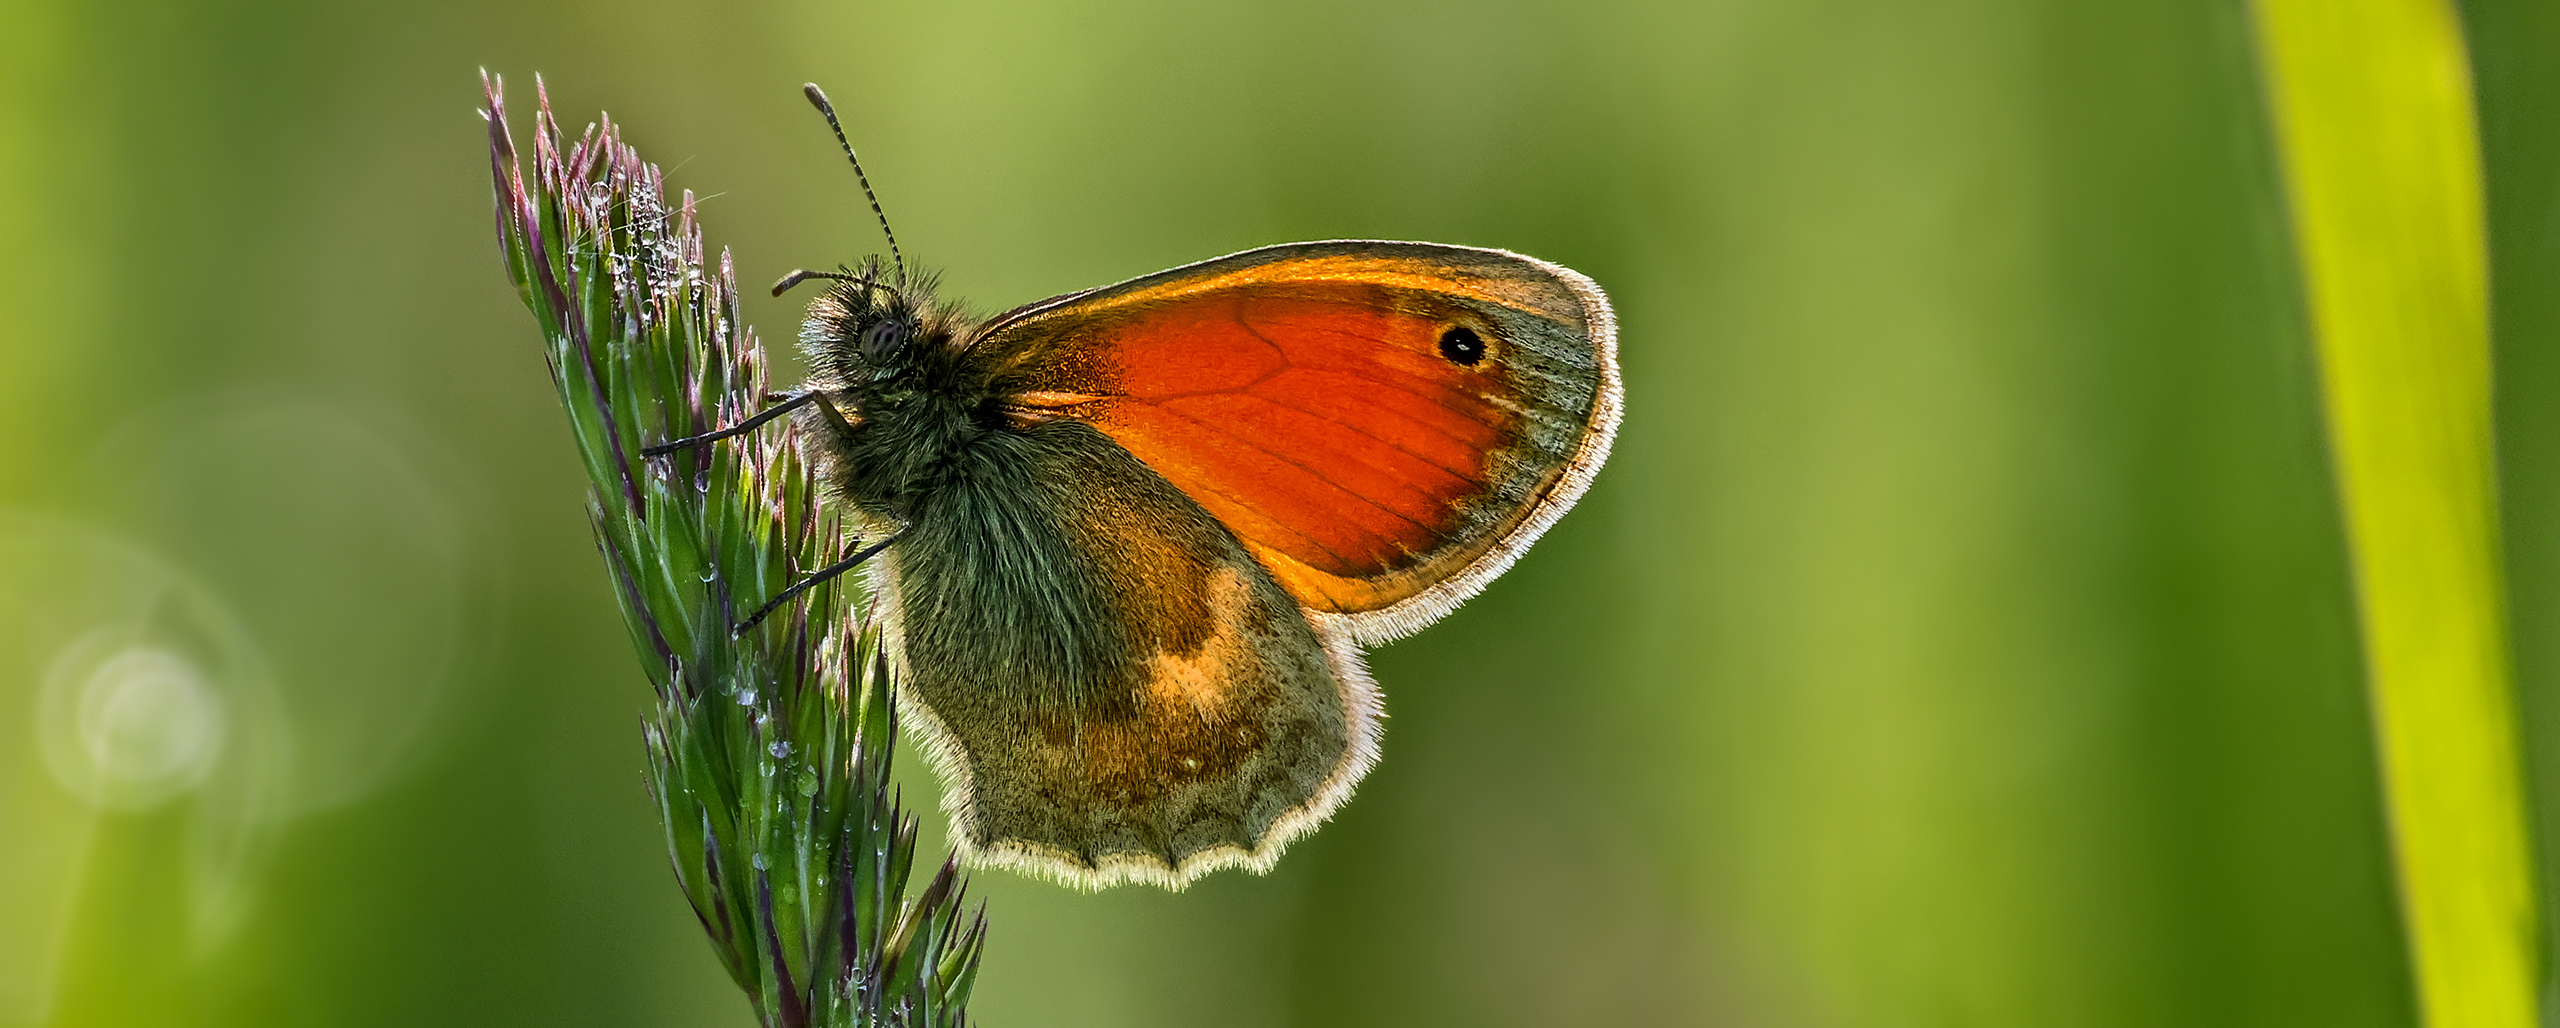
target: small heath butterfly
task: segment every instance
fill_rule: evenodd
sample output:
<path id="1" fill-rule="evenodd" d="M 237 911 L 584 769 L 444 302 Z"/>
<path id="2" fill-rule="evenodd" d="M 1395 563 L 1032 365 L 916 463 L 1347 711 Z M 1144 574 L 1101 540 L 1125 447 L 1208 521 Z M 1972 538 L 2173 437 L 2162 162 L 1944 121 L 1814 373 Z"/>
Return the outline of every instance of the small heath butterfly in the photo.
<path id="1" fill-rule="evenodd" d="M 1582 495 L 1606 456 L 1622 409 L 1611 306 L 1594 282 L 1567 268 L 1505 251 L 1417 242 L 1323 241 L 1254 249 L 978 318 L 935 298 L 929 283 L 908 273 L 891 236 L 892 263 L 786 277 L 775 292 L 812 278 L 834 280 L 801 329 L 812 379 L 752 422 L 650 451 L 703 443 L 790 411 L 850 518 L 880 541 L 774 600 L 865 560 L 912 728 L 946 780 L 955 841 L 976 859 L 1090 887 L 1137 881 L 1176 887 L 1219 867 L 1266 868 L 1340 804 L 1378 756 L 1380 701 L 1360 648 L 1420 630 L 1484 587 Z M 815 85 L 808 96 L 836 124 Z"/>

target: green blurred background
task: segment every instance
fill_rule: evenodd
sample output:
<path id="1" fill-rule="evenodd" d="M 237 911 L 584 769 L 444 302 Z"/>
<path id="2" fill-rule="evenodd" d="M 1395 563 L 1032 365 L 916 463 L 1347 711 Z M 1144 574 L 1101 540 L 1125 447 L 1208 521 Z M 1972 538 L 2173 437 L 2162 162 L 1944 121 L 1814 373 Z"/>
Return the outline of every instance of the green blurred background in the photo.
<path id="1" fill-rule="evenodd" d="M 2242 5 L 2051 0 L 1458 3 L 325 3 L 0 3 L 0 1025 L 749 1025 L 674 887 L 640 777 L 642 681 L 588 537 L 571 442 L 494 243 L 475 68 L 505 72 L 521 119 L 539 71 L 573 127 L 605 108 L 686 188 L 749 283 L 875 250 L 868 212 L 797 86 L 815 79 L 837 97 L 911 257 L 946 270 L 947 291 L 991 309 L 1267 242 L 1359 235 L 1502 246 L 1582 269 L 1620 304 L 1629 414 L 1616 456 L 1584 504 L 1481 600 L 1373 658 L 1391 710 L 1383 763 L 1343 812 L 1262 878 L 1224 873 L 1178 895 L 1136 888 L 1086 896 L 994 871 L 975 879 L 994 926 L 975 1011 L 986 1025 L 2406 1025 L 2414 1019 L 2382 838 L 2346 577 L 2301 315 Z M 2469 5 L 2492 207 L 2508 549 L 2525 722 L 2546 807 L 2560 784 L 2560 12 L 2549 2 Z M 138 652 L 123 720 L 133 737 L 100 738 L 78 685 Z M 755 296 L 747 309 L 769 344 L 792 338 L 795 304 Z M 912 759 L 902 770 L 938 847 L 937 791 Z"/>

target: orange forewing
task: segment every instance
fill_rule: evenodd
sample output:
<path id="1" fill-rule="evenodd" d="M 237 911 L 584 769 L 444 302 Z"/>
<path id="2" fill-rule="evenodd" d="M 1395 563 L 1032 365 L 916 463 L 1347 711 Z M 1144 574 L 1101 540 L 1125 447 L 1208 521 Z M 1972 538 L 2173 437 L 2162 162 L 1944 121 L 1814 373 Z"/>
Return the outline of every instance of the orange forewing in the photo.
<path id="1" fill-rule="evenodd" d="M 1254 251 L 1039 305 L 1000 319 L 980 339 L 1013 356 L 1011 403 L 1029 417 L 1069 415 L 1092 422 L 1227 525 L 1300 603 L 1314 610 L 1351 614 L 1386 610 L 1488 564 L 1462 591 L 1470 591 L 1577 494 L 1615 422 L 1616 389 L 1605 304 L 1574 289 L 1579 276 L 1517 255 L 1427 244 L 1329 243 Z M 1462 326 L 1487 343 L 1482 358 L 1464 363 L 1441 352 L 1443 333 Z M 1415 612 L 1425 622 L 1446 608 Z"/>
<path id="2" fill-rule="evenodd" d="M 1361 286 L 1295 286 L 1228 290 L 1158 309 L 1122 330 L 1111 353 L 1120 375 L 1120 395 L 1093 418 L 1109 434 L 1251 542 L 1325 575 L 1357 580 L 1409 565 L 1456 529 L 1456 503 L 1484 488 L 1487 459 L 1516 417 L 1478 395 L 1470 369 L 1451 367 L 1433 351 L 1442 325 L 1434 319 L 1377 309 L 1357 294 L 1373 291 Z"/>

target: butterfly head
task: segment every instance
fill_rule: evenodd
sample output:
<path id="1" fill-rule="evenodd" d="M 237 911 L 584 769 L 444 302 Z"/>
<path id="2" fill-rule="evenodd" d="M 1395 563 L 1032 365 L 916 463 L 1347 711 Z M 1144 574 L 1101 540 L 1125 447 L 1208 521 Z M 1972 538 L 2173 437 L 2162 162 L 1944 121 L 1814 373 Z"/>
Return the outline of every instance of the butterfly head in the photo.
<path id="1" fill-rule="evenodd" d="M 957 312 L 936 302 L 932 281 L 912 279 L 874 257 L 854 271 L 836 277 L 836 284 L 811 304 L 801 337 L 818 377 L 851 389 L 898 379 L 954 349 L 962 327 Z"/>
<path id="2" fill-rule="evenodd" d="M 812 375 L 804 388 L 826 401 L 801 420 L 822 455 L 823 474 L 839 490 L 886 518 L 906 522 L 913 483 L 931 479 L 953 446 L 977 433 L 984 399 L 983 375 L 968 372 L 964 357 L 978 324 L 957 306 L 937 301 L 930 279 L 910 278 L 875 258 L 848 272 L 826 275 L 836 283 L 811 303 L 800 334 Z"/>

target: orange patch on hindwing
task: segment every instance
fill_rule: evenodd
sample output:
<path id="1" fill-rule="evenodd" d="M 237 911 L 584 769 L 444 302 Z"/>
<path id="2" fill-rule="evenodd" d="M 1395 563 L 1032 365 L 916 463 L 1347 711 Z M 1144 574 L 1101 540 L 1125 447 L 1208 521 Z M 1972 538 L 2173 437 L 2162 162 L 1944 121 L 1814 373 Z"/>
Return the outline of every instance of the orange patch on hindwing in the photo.
<path id="1" fill-rule="evenodd" d="M 1234 669 L 1245 664 L 1251 655 L 1246 648 L 1252 644 L 1242 630 L 1251 611 L 1247 583 L 1235 567 L 1219 567 L 1212 572 L 1207 583 L 1207 629 L 1196 645 L 1185 651 L 1160 651 L 1144 665 L 1145 687 L 1152 701 L 1174 706 L 1213 721 L 1219 717 L 1224 702 L 1232 696 Z M 1200 763 L 1194 758 L 1188 766 L 1196 769 Z"/>

